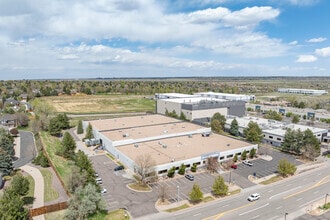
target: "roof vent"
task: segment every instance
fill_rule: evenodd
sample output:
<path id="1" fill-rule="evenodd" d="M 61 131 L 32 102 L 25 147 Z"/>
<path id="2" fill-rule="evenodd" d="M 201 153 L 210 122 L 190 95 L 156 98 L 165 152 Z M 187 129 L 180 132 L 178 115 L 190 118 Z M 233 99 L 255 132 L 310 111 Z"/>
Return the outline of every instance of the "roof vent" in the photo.
<path id="1" fill-rule="evenodd" d="M 191 138 L 192 138 L 192 134 L 189 134 L 188 137 Z"/>
<path id="2" fill-rule="evenodd" d="M 167 148 L 167 145 L 165 144 L 162 145 L 163 148 Z"/>

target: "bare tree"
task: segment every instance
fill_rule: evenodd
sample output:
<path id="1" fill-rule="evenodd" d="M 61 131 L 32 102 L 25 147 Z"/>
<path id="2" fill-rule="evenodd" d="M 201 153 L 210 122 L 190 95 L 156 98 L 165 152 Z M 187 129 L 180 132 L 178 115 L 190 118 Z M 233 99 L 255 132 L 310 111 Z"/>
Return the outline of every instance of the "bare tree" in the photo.
<path id="1" fill-rule="evenodd" d="M 167 185 L 166 184 L 162 184 L 160 187 L 159 192 L 159 197 L 162 203 L 163 203 L 168 199 L 169 195 L 169 189 Z"/>
<path id="2" fill-rule="evenodd" d="M 140 155 L 136 157 L 136 172 L 139 177 L 140 178 L 138 178 L 141 183 L 145 184 L 148 182 L 146 181 L 151 179 L 151 180 L 156 177 L 156 173 L 155 172 L 154 167 L 156 163 L 150 154 L 143 154 L 145 155 Z"/>
<path id="3" fill-rule="evenodd" d="M 219 161 L 218 163 L 217 157 L 211 157 L 207 159 L 207 169 L 211 172 L 213 173 L 218 171 L 219 165 Z"/>

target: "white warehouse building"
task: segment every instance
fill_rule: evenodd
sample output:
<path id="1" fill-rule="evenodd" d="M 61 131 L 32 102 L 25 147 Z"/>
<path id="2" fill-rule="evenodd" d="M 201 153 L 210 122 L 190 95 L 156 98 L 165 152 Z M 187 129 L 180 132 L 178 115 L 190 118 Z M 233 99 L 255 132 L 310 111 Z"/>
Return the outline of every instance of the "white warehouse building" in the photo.
<path id="1" fill-rule="evenodd" d="M 94 137 L 100 141 L 105 149 L 130 169 L 136 171 L 136 158 L 148 154 L 155 160 L 155 171 L 160 175 L 166 174 L 170 168 L 174 166 L 178 168 L 182 163 L 188 168 L 195 164 L 198 166 L 204 166 L 208 157 L 216 157 L 219 162 L 231 159 L 237 153 L 239 156 L 244 150 L 250 152 L 252 148 L 258 150 L 258 145 L 252 144 L 221 135 L 211 134 L 210 128 L 203 127 L 195 124 L 160 115 L 147 115 L 143 116 L 136 116 L 101 120 L 87 121 L 82 122 L 85 129 L 89 122 L 93 128 Z"/>
<path id="2" fill-rule="evenodd" d="M 329 93 L 325 90 L 319 90 L 307 89 L 303 89 L 287 88 L 278 88 L 278 92 L 285 93 L 303 94 L 312 95 L 321 95 Z"/>

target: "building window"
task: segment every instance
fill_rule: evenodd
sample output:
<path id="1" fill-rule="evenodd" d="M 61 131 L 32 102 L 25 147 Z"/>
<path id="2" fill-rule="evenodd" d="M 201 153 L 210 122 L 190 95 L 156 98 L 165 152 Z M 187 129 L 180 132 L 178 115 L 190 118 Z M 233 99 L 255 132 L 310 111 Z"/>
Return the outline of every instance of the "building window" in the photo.
<path id="1" fill-rule="evenodd" d="M 223 160 L 224 158 L 224 156 L 220 157 L 220 160 Z"/>
<path id="2" fill-rule="evenodd" d="M 227 155 L 227 158 L 232 158 L 233 156 L 233 154 L 229 154 L 231 155 Z"/>
<path id="3" fill-rule="evenodd" d="M 277 138 L 277 140 L 281 141 L 281 138 Z"/>
<path id="4" fill-rule="evenodd" d="M 167 168 L 166 170 L 164 170 L 158 171 L 158 174 L 163 174 L 168 172 Z"/>
<path id="5" fill-rule="evenodd" d="M 237 153 L 237 155 L 239 156 L 243 153 L 241 152 Z"/>
<path id="6" fill-rule="evenodd" d="M 269 136 L 270 139 L 273 139 L 273 136 Z"/>

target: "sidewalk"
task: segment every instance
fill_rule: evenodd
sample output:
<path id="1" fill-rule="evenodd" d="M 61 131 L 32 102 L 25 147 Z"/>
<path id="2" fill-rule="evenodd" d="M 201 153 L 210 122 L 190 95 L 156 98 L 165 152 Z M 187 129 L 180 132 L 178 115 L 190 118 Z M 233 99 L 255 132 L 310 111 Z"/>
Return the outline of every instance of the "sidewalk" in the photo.
<path id="1" fill-rule="evenodd" d="M 33 177 L 35 183 L 34 192 L 34 197 L 35 199 L 33 203 L 33 208 L 36 208 L 44 206 L 44 180 L 42 175 L 40 171 L 36 168 L 28 165 L 23 165 L 25 166 L 20 167 L 23 171 L 28 173 L 29 174 Z M 33 218 L 35 220 L 44 220 L 44 215 L 40 215 Z"/>

